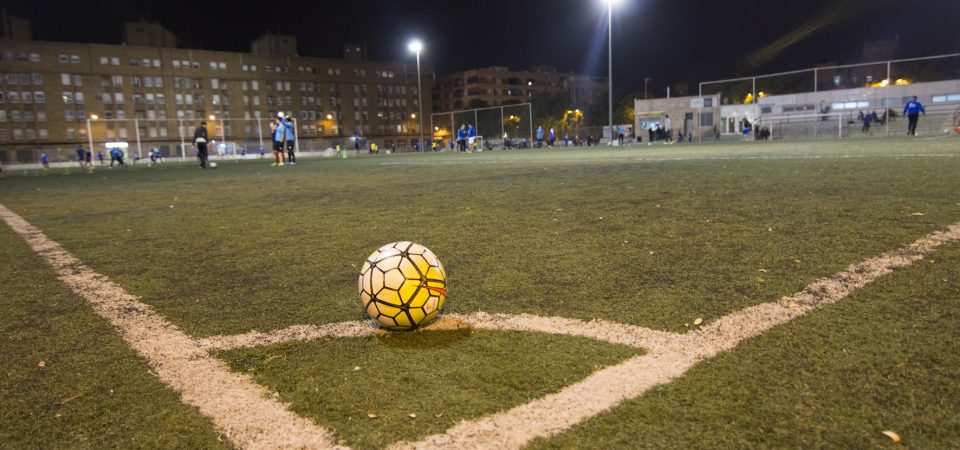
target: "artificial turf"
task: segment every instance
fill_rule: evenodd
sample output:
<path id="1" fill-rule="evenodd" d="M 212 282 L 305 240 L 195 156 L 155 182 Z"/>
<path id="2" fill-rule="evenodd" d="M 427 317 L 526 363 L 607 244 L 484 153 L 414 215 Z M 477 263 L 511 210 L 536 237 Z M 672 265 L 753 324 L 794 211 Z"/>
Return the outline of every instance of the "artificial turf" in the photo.
<path id="1" fill-rule="evenodd" d="M 960 247 L 951 244 L 915 266 L 883 278 L 841 302 L 741 343 L 736 349 L 699 364 L 681 378 L 578 425 L 554 438 L 535 440 L 530 449 L 611 448 L 893 448 L 937 449 L 960 448 L 960 345 L 960 270 Z M 883 431 L 893 431 L 903 440 L 897 445 Z"/>
<path id="2" fill-rule="evenodd" d="M 461 330 L 456 331 L 403 333 L 377 337 L 294 343 L 225 352 L 220 354 L 235 370 L 253 375 L 256 381 L 279 393 L 281 401 L 288 403 L 295 412 L 314 419 L 322 426 L 335 430 L 341 443 L 357 448 L 380 448 L 400 440 L 413 440 L 444 431 L 462 420 L 476 418 L 522 404 L 559 390 L 578 381 L 597 370 L 641 353 L 635 349 L 582 338 L 514 332 L 479 332 Z"/>
<path id="3" fill-rule="evenodd" d="M 381 244 L 409 239 L 431 247 L 448 269 L 451 294 L 447 312 L 521 312 L 588 319 L 597 318 L 675 331 L 699 316 L 708 321 L 750 305 L 774 300 L 851 264 L 899 246 L 960 219 L 955 193 L 960 187 L 955 141 L 942 139 L 925 145 L 928 156 L 897 157 L 905 142 L 881 141 L 870 146 L 830 143 L 698 146 L 648 149 L 497 152 L 475 155 L 408 155 L 349 160 L 307 160 L 295 168 L 272 169 L 261 163 L 223 163 L 217 171 L 202 172 L 194 167 L 147 168 L 4 179 L 3 202 L 96 269 L 107 274 L 192 335 L 203 336 L 360 319 L 354 282 L 363 259 Z"/>
<path id="4" fill-rule="evenodd" d="M 448 269 L 450 295 L 445 311 L 465 314 L 479 311 L 608 320 L 682 332 L 700 316 L 707 322 L 740 309 L 797 292 L 811 282 L 960 221 L 960 149 L 954 139 L 716 145 L 387 156 L 346 160 L 303 160 L 299 166 L 273 169 L 260 162 L 223 162 L 215 172 L 177 165 L 96 171 L 94 175 L 54 172 L 0 178 L 0 203 L 27 219 L 95 270 L 107 275 L 190 334 L 197 337 L 361 319 L 355 282 L 362 259 L 384 243 L 409 239 L 431 247 Z M 960 320 L 950 301 L 956 298 L 957 252 L 949 245 L 936 256 L 944 262 L 903 271 L 835 306 L 769 332 L 693 369 L 687 376 L 535 446 L 568 448 L 625 447 L 861 447 L 887 444 L 877 428 L 895 429 L 914 448 L 956 447 L 959 364 L 951 354 Z M 345 442 L 367 448 L 442 430 L 455 421 L 523 403 L 625 357 L 627 349 L 571 338 L 477 331 L 467 337 L 442 332 L 328 342 L 296 343 L 222 353 L 234 367 L 276 390 L 298 411 L 337 431 Z M 152 440 L 190 447 L 221 445 L 207 422 L 160 385 L 111 330 L 51 276 L 23 244 L 5 230 L 2 305 L 15 313 L 0 322 L 20 336 L 15 345 L 0 346 L 6 360 L 5 401 L 18 410 L 2 417 L 11 431 L 0 442 L 22 443 L 32 432 L 50 430 L 50 446 L 136 446 Z M 22 404 L 51 405 L 73 396 L 74 386 L 109 385 L 115 372 L 147 386 L 128 397 L 125 408 L 86 393 L 65 405 L 74 408 L 88 398 L 90 411 L 64 426 Z M 24 367 L 37 364 L 19 353 L 30 347 L 75 355 L 79 379 L 30 379 Z M 362 376 L 404 387 L 438 371 L 454 378 L 437 377 L 421 396 L 391 403 L 365 389 Z M 91 330 L 109 351 L 94 354 L 77 330 Z M 39 303 L 37 299 L 70 297 L 70 311 L 60 311 L 65 302 Z M 908 370 L 894 371 L 887 363 L 901 354 Z M 938 270 L 944 285 L 931 283 L 925 270 Z M 458 393 L 466 382 L 466 393 L 483 390 L 489 399 Z M 99 442 L 88 429 L 109 430 Z"/>
<path id="5" fill-rule="evenodd" d="M 112 328 L 97 316 L 84 300 L 71 292 L 24 242 L 4 226 L 0 230 L 0 330 L 0 448 L 230 448 L 214 430 L 210 421 L 195 409 L 180 403 L 179 394 L 164 386 Z"/>

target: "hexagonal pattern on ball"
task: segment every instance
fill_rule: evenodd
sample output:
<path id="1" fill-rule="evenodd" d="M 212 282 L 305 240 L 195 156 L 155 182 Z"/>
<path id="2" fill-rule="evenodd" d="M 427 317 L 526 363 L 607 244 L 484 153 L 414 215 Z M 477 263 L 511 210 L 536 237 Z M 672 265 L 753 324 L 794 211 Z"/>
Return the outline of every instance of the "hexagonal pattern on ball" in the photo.
<path id="1" fill-rule="evenodd" d="M 369 256 L 362 267 L 358 282 L 361 303 L 366 314 L 385 328 L 394 331 L 406 331 L 415 329 L 432 321 L 438 315 L 444 304 L 447 296 L 446 285 L 446 272 L 436 255 L 426 247 L 412 242 L 404 241 L 385 245 Z"/>

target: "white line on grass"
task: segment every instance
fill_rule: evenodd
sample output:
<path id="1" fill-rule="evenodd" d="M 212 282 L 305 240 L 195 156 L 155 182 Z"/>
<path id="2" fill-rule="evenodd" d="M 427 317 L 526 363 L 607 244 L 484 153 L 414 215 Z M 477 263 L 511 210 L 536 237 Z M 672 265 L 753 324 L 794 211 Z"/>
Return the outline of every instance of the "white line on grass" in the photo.
<path id="1" fill-rule="evenodd" d="M 487 448 L 491 449 L 520 448 L 536 438 L 553 436 L 624 401 L 637 397 L 655 386 L 667 383 L 681 376 L 698 362 L 733 348 L 743 340 L 760 334 L 823 306 L 835 303 L 880 277 L 898 269 L 909 267 L 943 244 L 960 240 L 960 224 L 954 224 L 945 231 L 933 233 L 906 247 L 857 264 L 834 276 L 819 280 L 798 293 L 775 302 L 755 306 L 729 315 L 693 333 L 679 335 L 660 344 L 647 347 L 648 353 L 596 372 L 585 379 L 560 391 L 506 411 L 475 420 L 462 422 L 443 433 L 427 437 L 417 442 L 395 444 L 392 449 L 421 449 L 430 448 L 469 449 Z"/>
<path id="2" fill-rule="evenodd" d="M 487 159 L 465 159 L 453 161 L 402 161 L 380 162 L 381 166 L 427 166 L 458 165 L 491 165 L 512 164 L 532 162 L 547 164 L 627 162 L 678 162 L 701 161 L 743 161 L 818 160 L 851 159 L 890 159 L 913 158 L 956 158 L 960 155 L 945 153 L 912 153 L 908 154 L 892 154 L 832 155 L 827 154 L 819 155 L 759 155 L 751 154 L 724 156 L 696 155 L 686 156 L 652 156 L 646 157 L 642 156 L 615 154 L 608 157 L 590 157 L 580 158 L 575 155 L 556 154 L 557 158 L 527 158 L 525 154 L 514 157 L 491 157 Z"/>
<path id="3" fill-rule="evenodd" d="M 799 292 L 774 302 L 757 305 L 726 316 L 691 333 L 679 334 L 598 320 L 588 322 L 574 319 L 525 315 L 490 314 L 446 315 L 423 331 L 447 330 L 468 327 L 480 329 L 537 332 L 585 337 L 606 342 L 647 349 L 647 353 L 593 373 L 585 379 L 558 392 L 508 410 L 475 420 L 462 422 L 443 433 L 427 437 L 418 442 L 394 444 L 393 449 L 427 449 L 440 448 L 463 449 L 488 448 L 492 449 L 521 448 L 535 438 L 552 436 L 628 400 L 639 396 L 655 386 L 667 383 L 682 376 L 697 363 L 737 346 L 741 342 L 817 309 L 837 302 L 892 271 L 911 266 L 942 245 L 960 240 L 960 223 L 922 238 L 910 245 L 854 265 L 831 277 L 818 280 Z M 269 333 L 249 333 L 242 335 L 210 338 L 201 342 L 203 347 L 212 350 L 225 350 L 294 341 L 370 336 L 382 333 L 369 322 L 348 322 L 321 326 L 297 326 Z"/>
<path id="4" fill-rule="evenodd" d="M 416 442 L 398 442 L 391 448 L 519 449 L 537 437 L 550 437 L 658 386 L 682 376 L 697 363 L 737 346 L 741 342 L 817 309 L 839 301 L 890 272 L 909 267 L 944 244 L 960 241 L 960 223 L 926 236 L 905 247 L 859 263 L 831 277 L 818 280 L 800 292 L 774 302 L 753 306 L 729 315 L 686 335 L 597 320 L 587 322 L 573 319 L 499 314 L 447 315 L 426 330 L 440 330 L 470 327 L 481 329 L 538 332 L 579 336 L 647 349 L 648 353 L 593 373 L 584 380 L 526 404 L 476 420 L 464 421 L 444 432 Z M 249 377 L 230 372 L 223 363 L 209 356 L 210 351 L 325 338 L 370 336 L 382 333 L 367 322 L 351 322 L 321 326 L 297 326 L 270 333 L 258 333 L 193 340 L 110 280 L 87 267 L 23 219 L 0 205 L 0 215 L 56 272 L 58 276 L 118 329 L 125 340 L 139 353 L 167 384 L 181 392 L 184 402 L 195 406 L 242 448 L 333 447 L 330 433 L 287 410 L 282 404 L 267 398 L 268 391 L 254 384 Z"/>
<path id="5" fill-rule="evenodd" d="M 95 272 L 18 215 L 0 204 L 0 216 L 22 239 L 52 267 L 60 279 L 90 304 L 97 313 L 115 327 L 126 342 L 141 356 L 164 383 L 181 393 L 182 401 L 199 409 L 238 447 L 250 449 L 289 448 L 336 448 L 332 434 L 288 410 L 284 405 L 270 397 L 271 392 L 253 382 L 249 377 L 232 372 L 223 362 L 212 357 L 191 338 L 105 276 Z"/>
<path id="6" fill-rule="evenodd" d="M 615 344 L 641 348 L 657 345 L 677 336 L 673 333 L 635 326 L 597 320 L 587 322 L 575 319 L 526 315 L 490 314 L 484 312 L 468 315 L 447 314 L 420 330 L 425 331 L 439 331 L 466 328 L 500 331 L 523 331 L 584 337 Z M 225 351 L 284 343 L 294 341 L 312 341 L 322 339 L 355 338 L 389 334 L 370 321 L 356 321 L 321 325 L 298 325 L 271 332 L 264 333 L 255 331 L 239 335 L 210 337 L 199 341 L 200 347 L 210 351 Z"/>

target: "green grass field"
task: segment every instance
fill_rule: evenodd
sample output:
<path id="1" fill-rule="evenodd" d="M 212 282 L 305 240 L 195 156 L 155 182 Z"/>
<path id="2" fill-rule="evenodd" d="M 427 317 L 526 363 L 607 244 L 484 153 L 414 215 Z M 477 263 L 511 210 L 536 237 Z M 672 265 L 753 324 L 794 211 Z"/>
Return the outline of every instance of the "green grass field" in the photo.
<path id="1" fill-rule="evenodd" d="M 272 168 L 261 162 L 223 162 L 214 172 L 183 165 L 18 176 L 0 178 L 0 203 L 20 215 L 95 270 L 107 276 L 196 338 L 361 320 L 355 281 L 363 259 L 382 244 L 407 239 L 431 247 L 447 268 L 450 294 L 445 313 L 482 312 L 597 319 L 682 333 L 742 309 L 793 294 L 813 282 L 960 221 L 960 140 L 933 139 L 798 143 L 731 144 L 387 156 L 344 160 L 303 160 L 298 167 Z M 569 448 L 747 448 L 882 448 L 894 445 L 881 431 L 895 430 L 908 448 L 960 448 L 960 302 L 960 245 L 947 245 L 921 264 L 887 276 L 848 299 L 777 328 L 697 366 L 680 379 L 583 422 L 557 436 L 535 440 L 532 447 Z M 512 332 L 450 331 L 342 340 L 289 343 L 217 353 L 236 371 L 277 392 L 290 409 L 335 432 L 342 444 L 373 449 L 443 431 L 461 420 L 471 420 L 542 397 L 643 351 L 580 338 Z M 178 394 L 158 381 L 125 342 L 51 272 L 9 228 L 2 226 L 0 314 L 0 447 L 215 447 L 229 445 L 202 414 L 178 401 Z"/>

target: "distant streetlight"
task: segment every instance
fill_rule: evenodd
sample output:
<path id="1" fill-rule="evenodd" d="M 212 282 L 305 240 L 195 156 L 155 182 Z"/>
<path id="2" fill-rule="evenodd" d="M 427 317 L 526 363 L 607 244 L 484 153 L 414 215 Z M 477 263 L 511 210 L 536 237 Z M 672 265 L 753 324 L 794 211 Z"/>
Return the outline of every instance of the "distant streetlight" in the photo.
<path id="1" fill-rule="evenodd" d="M 608 7 L 608 58 L 609 62 L 608 71 L 609 116 L 610 136 L 610 145 L 612 146 L 614 142 L 613 97 L 613 76 L 612 29 L 612 21 L 613 7 L 620 4 L 623 0 L 604 0 Z"/>
<path id="2" fill-rule="evenodd" d="M 423 119 L 422 85 L 421 78 L 420 55 L 424 47 L 423 42 L 416 38 L 415 40 L 411 41 L 408 47 L 410 51 L 416 54 L 417 62 L 418 97 L 418 99 L 420 114 L 419 127 L 420 137 L 418 149 L 420 152 L 424 151 Z"/>

